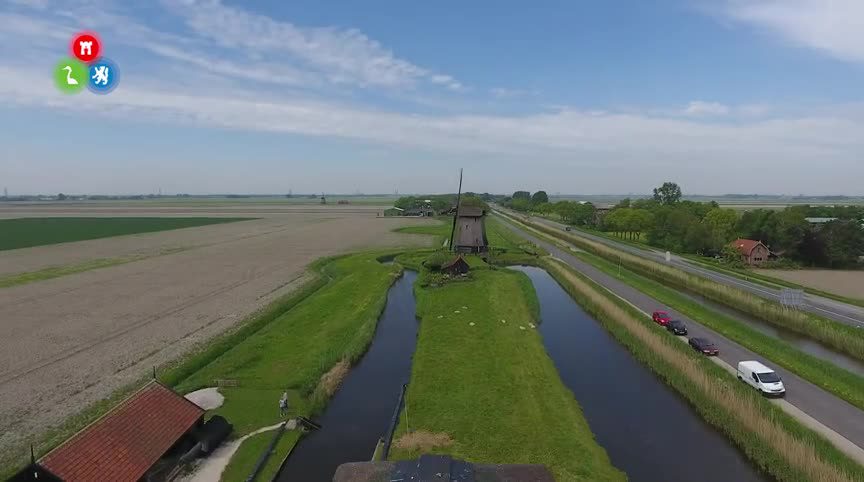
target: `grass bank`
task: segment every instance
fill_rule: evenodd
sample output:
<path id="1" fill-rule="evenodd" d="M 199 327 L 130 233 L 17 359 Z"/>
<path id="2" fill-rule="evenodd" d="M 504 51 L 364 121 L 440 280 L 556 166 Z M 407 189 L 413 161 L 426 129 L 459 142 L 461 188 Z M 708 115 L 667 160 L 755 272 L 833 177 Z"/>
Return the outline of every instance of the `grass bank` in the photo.
<path id="1" fill-rule="evenodd" d="M 229 341 L 230 347 L 215 358 L 202 353 L 201 363 L 191 363 L 187 373 L 174 375 L 177 389 L 184 392 L 211 385 L 217 380 L 229 380 L 238 386 L 225 388 L 226 403 L 216 411 L 234 423 L 238 435 L 278 421 L 278 398 L 288 388 L 293 412 L 308 415 L 323 409 L 327 397 L 317 387 L 323 375 L 342 360 L 351 365 L 362 356 L 372 339 L 379 316 L 385 305 L 387 289 L 402 272 L 398 265 L 383 265 L 376 260 L 380 253 L 343 256 L 319 265 L 326 283 L 287 311 L 283 312 L 249 336 Z"/>
<path id="2" fill-rule="evenodd" d="M 433 246 L 437 247 L 441 247 L 444 242 L 449 240 L 452 227 L 452 217 L 438 216 L 440 217 L 433 218 L 440 223 L 432 225 L 408 226 L 393 230 L 396 232 L 413 234 L 428 235 L 434 236 L 434 241 Z"/>
<path id="3" fill-rule="evenodd" d="M 254 435 L 245 440 L 238 449 L 225 469 L 220 480 L 226 482 L 234 482 L 245 481 L 254 469 L 256 463 L 272 441 L 275 431 L 270 431 Z M 284 432 L 274 448 L 273 452 L 255 480 L 260 481 L 271 481 L 278 471 L 282 461 L 290 452 L 299 440 L 301 433 L 295 430 L 289 430 Z"/>
<path id="4" fill-rule="evenodd" d="M 0 251 L 14 249 L 45 245 L 118 236 L 234 222 L 253 219 L 254 218 L 200 217 L 176 218 L 140 217 L 70 217 L 54 218 L 38 217 L 36 218 L 20 218 L 0 220 Z"/>
<path id="5" fill-rule="evenodd" d="M 566 290 L 620 342 L 667 383 L 687 399 L 703 418 L 734 441 L 762 470 L 783 481 L 841 481 L 864 480 L 864 469 L 835 448 L 817 434 L 803 426 L 753 391 L 748 389 L 708 359 L 696 354 L 685 345 L 666 333 L 657 331 L 644 316 L 597 284 L 560 262 L 547 260 L 544 266 Z"/>
<path id="6" fill-rule="evenodd" d="M 622 268 L 620 273 L 617 265 L 587 252 L 574 254 L 604 272 L 621 280 L 633 287 L 705 326 L 784 367 L 805 379 L 864 410 L 864 378 L 839 367 L 829 362 L 800 351 L 781 340 L 765 334 L 732 317 L 709 308 L 681 294 L 676 290 Z"/>
<path id="7" fill-rule="evenodd" d="M 763 299 L 745 291 L 718 283 L 608 246 L 604 244 L 528 221 L 524 223 L 508 216 L 515 221 L 529 226 L 537 231 L 568 242 L 582 249 L 609 261 L 620 262 L 622 266 L 646 277 L 661 281 L 665 284 L 689 291 L 771 323 L 796 332 L 802 335 L 819 341 L 832 348 L 847 354 L 860 360 L 864 360 L 864 334 L 861 330 L 824 318 L 802 312 L 785 309 L 777 303 Z"/>
<path id="8" fill-rule="evenodd" d="M 529 279 L 522 273 L 478 267 L 472 271 L 472 281 L 449 283 L 437 288 L 415 286 L 418 315 L 422 320 L 406 402 L 395 437 L 390 459 L 415 458 L 421 453 L 446 453 L 465 460 L 490 463 L 538 463 L 547 465 L 559 480 L 624 480 L 624 475 L 612 466 L 604 450 L 597 444 L 573 394 L 562 383 L 536 329 L 530 327 L 538 321 L 539 306 Z"/>

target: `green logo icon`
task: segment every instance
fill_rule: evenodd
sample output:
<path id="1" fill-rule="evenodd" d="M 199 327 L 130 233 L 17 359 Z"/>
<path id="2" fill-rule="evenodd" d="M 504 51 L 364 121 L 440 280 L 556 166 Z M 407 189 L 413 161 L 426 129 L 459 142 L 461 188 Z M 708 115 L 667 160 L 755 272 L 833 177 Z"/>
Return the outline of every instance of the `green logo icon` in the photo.
<path id="1" fill-rule="evenodd" d="M 63 58 L 58 63 L 55 68 L 54 76 L 56 85 L 61 92 L 72 94 L 80 92 L 88 83 L 88 67 L 80 61 L 69 58 Z"/>

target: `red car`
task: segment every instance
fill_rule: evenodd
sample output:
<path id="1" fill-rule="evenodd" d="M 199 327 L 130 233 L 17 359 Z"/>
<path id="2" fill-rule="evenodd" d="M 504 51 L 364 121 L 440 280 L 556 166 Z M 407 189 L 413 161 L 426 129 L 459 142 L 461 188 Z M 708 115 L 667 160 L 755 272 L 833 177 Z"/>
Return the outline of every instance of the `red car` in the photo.
<path id="1" fill-rule="evenodd" d="M 666 326 L 671 319 L 670 315 L 665 311 L 655 311 L 652 315 L 652 320 L 656 323 L 662 326 Z"/>

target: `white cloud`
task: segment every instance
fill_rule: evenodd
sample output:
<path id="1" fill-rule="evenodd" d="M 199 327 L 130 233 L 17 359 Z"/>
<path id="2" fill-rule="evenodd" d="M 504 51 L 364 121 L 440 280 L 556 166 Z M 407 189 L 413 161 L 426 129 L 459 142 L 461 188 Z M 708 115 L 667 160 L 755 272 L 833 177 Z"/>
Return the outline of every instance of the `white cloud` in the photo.
<path id="1" fill-rule="evenodd" d="M 716 116 L 720 116 L 728 114 L 730 110 L 728 106 L 715 102 L 695 101 L 691 101 L 684 110 L 684 114 L 695 116 L 707 116 L 711 115 Z"/>
<path id="2" fill-rule="evenodd" d="M 493 96 L 500 98 L 512 98 L 530 96 L 534 96 L 538 95 L 538 92 L 534 90 L 516 89 L 507 88 L 501 87 L 496 87 L 489 90 Z"/>
<path id="3" fill-rule="evenodd" d="M 342 29 L 333 27 L 305 28 L 224 5 L 218 0 L 164 0 L 163 4 L 173 13 L 180 16 L 194 33 L 215 43 L 224 49 L 251 51 L 269 57 L 273 60 L 289 56 L 305 63 L 312 69 L 322 72 L 331 82 L 356 84 L 366 86 L 409 87 L 422 80 L 445 86 L 452 90 L 459 90 L 463 86 L 449 75 L 437 74 L 398 57 L 391 51 L 356 29 Z"/>
<path id="4" fill-rule="evenodd" d="M 860 63 L 864 61 L 864 1 L 860 0 L 723 0 L 719 11 L 725 17 L 761 28 L 797 45 L 821 51 L 841 60 Z"/>

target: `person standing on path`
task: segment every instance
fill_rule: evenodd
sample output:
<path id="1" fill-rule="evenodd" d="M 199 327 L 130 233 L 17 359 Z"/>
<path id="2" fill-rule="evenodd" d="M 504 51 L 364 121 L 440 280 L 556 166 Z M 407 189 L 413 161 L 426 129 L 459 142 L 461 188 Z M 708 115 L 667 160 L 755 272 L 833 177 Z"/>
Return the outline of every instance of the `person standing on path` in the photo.
<path id="1" fill-rule="evenodd" d="M 286 415 L 288 408 L 288 395 L 287 391 L 285 391 L 279 401 L 280 417 L 284 417 Z"/>

